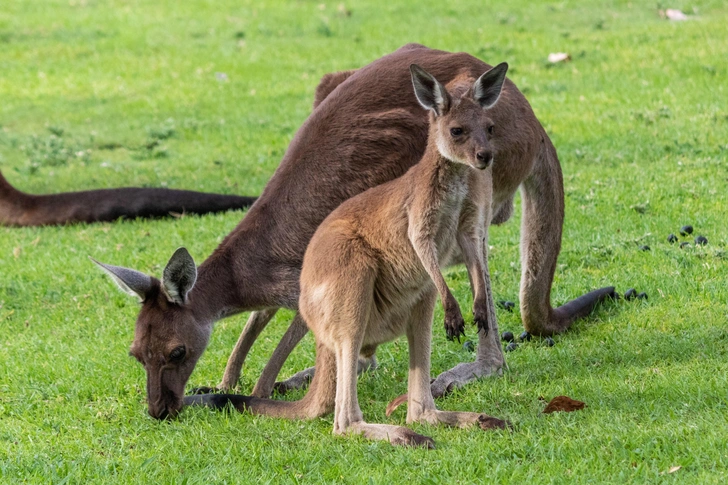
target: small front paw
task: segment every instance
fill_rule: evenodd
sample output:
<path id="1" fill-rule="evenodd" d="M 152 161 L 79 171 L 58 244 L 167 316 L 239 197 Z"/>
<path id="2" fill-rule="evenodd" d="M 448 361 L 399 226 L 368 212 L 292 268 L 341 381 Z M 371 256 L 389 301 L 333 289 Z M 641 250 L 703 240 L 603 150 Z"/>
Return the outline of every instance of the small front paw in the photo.
<path id="1" fill-rule="evenodd" d="M 474 313 L 474 322 L 477 326 L 478 332 L 483 331 L 485 337 L 487 336 L 490 329 L 490 326 L 487 312 L 480 312 L 476 310 Z"/>
<path id="2" fill-rule="evenodd" d="M 444 325 L 447 337 L 451 341 L 457 338 L 459 343 L 461 336 L 465 337 L 465 322 L 460 312 L 458 311 L 453 311 L 449 312 L 446 312 Z"/>

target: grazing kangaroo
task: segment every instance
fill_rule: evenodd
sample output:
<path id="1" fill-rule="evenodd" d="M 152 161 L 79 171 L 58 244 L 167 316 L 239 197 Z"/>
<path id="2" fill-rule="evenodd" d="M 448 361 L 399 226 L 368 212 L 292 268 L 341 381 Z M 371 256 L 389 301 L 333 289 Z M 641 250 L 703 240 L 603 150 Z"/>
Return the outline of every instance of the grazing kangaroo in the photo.
<path id="1" fill-rule="evenodd" d="M 233 370 L 279 307 L 298 309 L 300 271 L 306 247 L 321 221 L 342 202 L 368 189 L 399 177 L 422 157 L 427 143 L 428 119 L 414 95 L 402 95 L 412 85 L 408 66 L 417 63 L 443 83 L 476 78 L 490 67 L 468 54 L 437 51 L 412 43 L 354 72 L 326 75 L 315 97 L 320 103 L 296 134 L 274 176 L 247 215 L 198 269 L 185 249 L 177 250 L 166 267 L 162 282 L 137 271 L 104 265 L 124 290 L 137 296 L 144 302 L 137 320 L 132 353 L 146 366 L 149 414 L 158 418 L 176 414 L 183 406 L 184 386 L 209 339 L 214 321 L 240 312 L 258 310 L 251 315 L 227 368 Z M 596 304 L 615 290 L 611 287 L 595 290 L 555 309 L 550 306 L 550 292 L 560 246 L 563 220 L 563 190 L 561 172 L 555 150 L 523 95 L 506 79 L 498 103 L 488 111 L 495 128 L 489 138 L 497 164 L 492 169 L 492 223 L 505 222 L 512 211 L 513 194 L 521 185 L 523 198 L 521 312 L 525 329 L 534 334 L 550 334 L 565 331 L 575 319 L 589 314 Z M 480 332 L 477 359 L 439 375 L 433 384 L 433 396 L 442 395 L 447 389 L 499 371 L 503 363 L 497 332 Z M 252 394 L 269 397 L 283 361 L 307 331 L 304 320 L 297 314 L 262 374 Z M 223 384 L 228 388 L 235 385 L 227 371 Z"/>
<path id="2" fill-rule="evenodd" d="M 144 218 L 169 216 L 170 212 L 204 214 L 248 207 L 254 203 L 257 198 L 239 196 L 204 193 L 191 191 L 154 188 L 122 188 L 63 193 L 48 195 L 33 195 L 21 192 L 10 185 L 0 172 L 0 225 L 15 226 L 33 226 L 56 225 L 83 222 L 87 223 L 109 221 L 113 221 L 121 217 L 132 218 L 140 217 Z"/>

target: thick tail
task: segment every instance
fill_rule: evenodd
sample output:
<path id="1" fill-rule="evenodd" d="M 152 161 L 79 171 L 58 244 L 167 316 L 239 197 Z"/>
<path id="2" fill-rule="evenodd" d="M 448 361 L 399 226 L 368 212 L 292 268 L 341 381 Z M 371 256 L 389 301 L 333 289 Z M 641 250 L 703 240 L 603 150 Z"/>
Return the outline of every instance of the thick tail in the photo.
<path id="1" fill-rule="evenodd" d="M 299 401 L 289 402 L 246 396 L 230 394 L 210 394 L 186 396 L 184 400 L 185 405 L 193 405 L 210 407 L 216 409 L 223 409 L 229 405 L 240 411 L 249 411 L 255 414 L 292 419 L 313 419 L 333 412 L 335 403 L 336 385 L 336 363 L 334 354 L 322 345 L 317 344 L 316 371 L 307 394 Z"/>
<path id="2" fill-rule="evenodd" d="M 144 218 L 161 217 L 185 213 L 204 214 L 244 208 L 253 204 L 257 198 L 251 197 L 205 193 L 191 191 L 155 188 L 124 188 L 62 193 L 50 195 L 32 195 L 21 192 L 12 187 L 0 174 L 0 224 L 19 226 L 34 226 L 113 221 L 120 218 Z"/>
<path id="3" fill-rule="evenodd" d="M 562 174 L 556 151 L 544 131 L 539 155 L 529 176 L 522 185 L 523 212 L 521 242 L 522 264 L 521 293 L 521 310 L 524 327 L 530 333 L 537 335 L 550 335 L 566 331 L 574 321 L 591 313 L 599 302 L 614 294 L 614 287 L 607 287 L 596 290 L 579 297 L 555 309 L 551 308 L 551 289 L 561 245 L 562 229 L 564 218 L 564 198 Z"/>

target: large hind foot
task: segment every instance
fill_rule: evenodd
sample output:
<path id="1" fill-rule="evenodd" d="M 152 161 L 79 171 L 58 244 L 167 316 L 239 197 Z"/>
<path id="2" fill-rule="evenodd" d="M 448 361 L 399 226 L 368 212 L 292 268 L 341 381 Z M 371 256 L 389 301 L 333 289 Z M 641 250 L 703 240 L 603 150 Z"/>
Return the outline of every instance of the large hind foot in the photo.
<path id="1" fill-rule="evenodd" d="M 448 426 L 460 428 L 468 428 L 477 425 L 483 430 L 502 429 L 507 429 L 513 426 L 507 421 L 492 417 L 482 413 L 451 411 L 430 410 L 422 413 L 416 418 L 411 420 L 411 422 L 425 422 L 434 425 L 444 424 Z"/>
<path id="2" fill-rule="evenodd" d="M 283 381 L 279 381 L 274 384 L 273 389 L 277 393 L 282 395 L 290 391 L 307 388 L 310 383 L 315 373 L 315 367 L 311 367 L 298 372 L 288 379 Z M 358 359 L 357 371 L 358 375 L 377 368 L 377 362 L 376 357 L 373 353 L 368 356 L 360 355 Z"/>
<path id="3" fill-rule="evenodd" d="M 315 372 L 315 367 L 310 367 L 295 374 L 287 380 L 275 382 L 273 388 L 274 392 L 282 395 L 287 393 L 288 391 L 307 388 L 314 376 Z"/>
<path id="4" fill-rule="evenodd" d="M 502 374 L 502 365 L 489 365 L 483 362 L 477 361 L 469 363 L 462 363 L 449 370 L 442 373 L 431 383 L 431 391 L 434 398 L 438 398 L 447 394 L 456 388 L 461 387 L 480 378 L 490 376 Z"/>
<path id="5" fill-rule="evenodd" d="M 350 425 L 342 434 L 360 434 L 367 439 L 385 441 L 397 446 L 420 447 L 428 449 L 435 449 L 435 443 L 433 439 L 427 436 L 418 434 L 408 428 L 401 426 L 381 424 L 373 424 L 362 422 L 357 422 Z"/>
<path id="6" fill-rule="evenodd" d="M 462 363 L 449 370 L 442 373 L 435 379 L 431 383 L 430 387 L 433 398 L 439 398 L 449 393 L 456 388 L 461 387 L 468 383 L 483 377 L 502 374 L 502 365 L 494 365 L 479 361 L 468 363 Z M 403 394 L 394 399 L 388 404 L 385 412 L 386 416 L 390 416 L 398 407 L 407 402 L 408 398 L 408 394 Z"/>

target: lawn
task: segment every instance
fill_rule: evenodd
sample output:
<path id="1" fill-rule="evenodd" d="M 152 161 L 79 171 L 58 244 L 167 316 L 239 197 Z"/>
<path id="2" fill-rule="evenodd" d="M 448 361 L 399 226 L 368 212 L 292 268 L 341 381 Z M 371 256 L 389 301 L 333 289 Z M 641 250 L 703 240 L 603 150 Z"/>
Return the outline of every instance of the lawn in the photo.
<path id="1" fill-rule="evenodd" d="M 175 248 L 184 245 L 200 263 L 245 214 L 241 211 L 202 217 L 43 228 L 0 228 L 0 483 L 61 483 L 725 483 L 728 478 L 728 108 L 728 5 L 718 0 L 659 2 L 535 2 L 526 0 L 462 2 L 187 1 L 5 0 L 0 5 L 0 169 L 18 189 L 38 193 L 128 185 L 159 186 L 251 195 L 260 193 L 311 107 L 315 85 L 324 73 L 359 67 L 408 42 L 471 53 L 490 63 L 509 62 L 509 77 L 522 89 L 559 150 L 567 196 L 564 240 L 552 298 L 557 304 L 606 284 L 648 292 L 649 300 L 605 304 L 549 347 L 535 340 L 506 355 L 509 368 L 502 377 L 480 380 L 438 401 L 440 408 L 486 412 L 513 422 L 513 431 L 495 432 L 412 426 L 437 440 L 437 450 L 408 449 L 332 435 L 332 416 L 305 423 L 189 408 L 174 422 L 157 422 L 146 415 L 144 371 L 127 353 L 138 307 L 89 262 L 86 256 L 158 275 Z M 380 369 L 359 378 L 359 394 L 365 417 L 370 421 L 405 424 L 405 408 L 386 418 L 385 403 L 406 390 L 407 347 L 404 339 L 379 348 Z M 519 271 L 519 216 L 491 232 L 491 269 L 496 299 L 518 300 Z M 220 321 L 189 385 L 216 385 L 247 315 Z M 243 371 L 239 392 L 249 391 L 293 314 L 281 311 L 257 343 Z M 444 338 L 438 303 L 433 344 L 433 374 L 473 358 L 474 353 Z M 588 403 L 584 411 L 544 415 L 542 400 L 564 394 Z M 710 243 L 681 249 L 665 238 L 689 223 Z M 313 340 L 310 334 L 283 368 L 286 376 L 313 363 Z M 466 270 L 453 267 L 446 275 L 465 311 L 471 304 Z M 521 332 L 520 314 L 498 310 L 500 329 Z M 690 19 L 671 23 L 658 14 L 658 8 L 681 8 Z M 569 52 L 572 61 L 550 65 L 546 59 L 550 52 Z"/>

